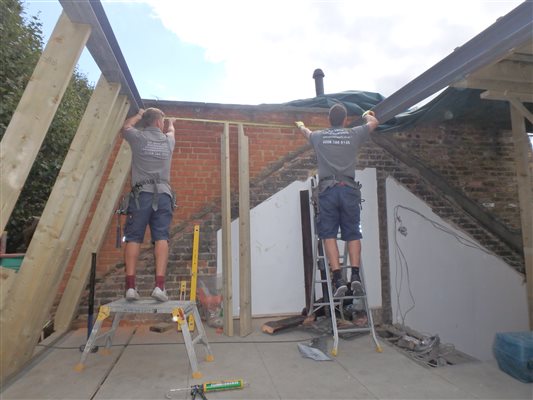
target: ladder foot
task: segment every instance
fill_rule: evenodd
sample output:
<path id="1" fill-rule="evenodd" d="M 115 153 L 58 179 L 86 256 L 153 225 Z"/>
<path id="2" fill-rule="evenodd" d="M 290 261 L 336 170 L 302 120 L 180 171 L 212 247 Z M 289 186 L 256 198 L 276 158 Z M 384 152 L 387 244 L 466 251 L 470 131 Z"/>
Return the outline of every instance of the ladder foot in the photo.
<path id="1" fill-rule="evenodd" d="M 101 354 L 106 356 L 111 355 L 112 351 L 111 353 L 111 349 L 105 348 L 103 349 L 102 349 L 100 353 L 101 353 Z"/>
<path id="2" fill-rule="evenodd" d="M 331 350 L 331 355 L 335 357 L 336 357 L 338 353 L 338 349 L 335 348 Z"/>
<path id="3" fill-rule="evenodd" d="M 201 379 L 202 377 L 202 373 L 198 371 L 196 371 L 192 373 L 192 378 L 195 379 Z"/>
<path id="4" fill-rule="evenodd" d="M 213 362 L 214 360 L 214 356 L 212 354 L 208 354 L 205 358 L 205 361 L 209 362 Z"/>
<path id="5" fill-rule="evenodd" d="M 376 352 L 381 353 L 383 352 L 383 350 L 381 346 L 379 344 L 376 348 Z"/>
<path id="6" fill-rule="evenodd" d="M 79 363 L 74 367 L 74 371 L 78 372 L 82 372 L 85 368 L 85 365 L 81 363 Z"/>

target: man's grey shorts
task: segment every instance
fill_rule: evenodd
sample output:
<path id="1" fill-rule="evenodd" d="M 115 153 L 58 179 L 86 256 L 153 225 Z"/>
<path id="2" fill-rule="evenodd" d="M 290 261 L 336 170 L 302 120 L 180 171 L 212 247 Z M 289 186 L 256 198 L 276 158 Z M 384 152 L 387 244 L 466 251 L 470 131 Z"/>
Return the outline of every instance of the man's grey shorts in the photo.
<path id="1" fill-rule="evenodd" d="M 340 227 L 341 235 L 341 239 L 345 241 L 358 240 L 362 238 L 360 227 L 360 214 L 361 194 L 360 190 L 341 183 L 326 189 L 319 194 L 319 213 L 317 217 L 317 229 L 319 238 L 324 239 L 337 238 Z"/>
<path id="2" fill-rule="evenodd" d="M 143 243 L 146 227 L 150 225 L 151 237 L 152 242 L 169 239 L 169 228 L 172 218 L 172 199 L 168 194 L 164 193 L 158 194 L 158 207 L 157 212 L 153 210 L 152 205 L 153 193 L 145 192 L 140 192 L 138 199 L 139 206 L 138 208 L 135 199 L 130 199 L 128 207 L 127 218 L 126 224 L 124 230 L 125 242 Z"/>

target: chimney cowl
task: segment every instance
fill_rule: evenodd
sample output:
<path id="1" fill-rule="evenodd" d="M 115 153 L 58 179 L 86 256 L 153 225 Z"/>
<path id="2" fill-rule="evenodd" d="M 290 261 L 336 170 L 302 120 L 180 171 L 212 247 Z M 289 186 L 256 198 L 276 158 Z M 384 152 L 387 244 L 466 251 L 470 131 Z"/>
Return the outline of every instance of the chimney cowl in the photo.
<path id="1" fill-rule="evenodd" d="M 313 74 L 313 78 L 315 81 L 315 86 L 316 96 L 324 95 L 324 88 L 323 79 L 325 76 L 324 72 L 320 69 L 315 69 Z"/>

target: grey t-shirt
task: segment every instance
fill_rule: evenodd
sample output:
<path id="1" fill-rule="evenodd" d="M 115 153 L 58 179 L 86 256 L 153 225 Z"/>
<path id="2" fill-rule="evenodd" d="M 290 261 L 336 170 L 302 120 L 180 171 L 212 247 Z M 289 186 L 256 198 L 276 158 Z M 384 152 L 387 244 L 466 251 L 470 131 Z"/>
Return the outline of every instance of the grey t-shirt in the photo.
<path id="1" fill-rule="evenodd" d="M 367 124 L 351 128 L 330 128 L 323 130 L 312 132 L 309 138 L 309 140 L 314 149 L 317 156 L 319 180 L 334 175 L 339 176 L 344 175 L 355 179 L 355 171 L 359 147 L 369 138 L 369 126 Z"/>
<path id="2" fill-rule="evenodd" d="M 170 171 L 173 151 L 175 146 L 175 138 L 164 134 L 161 130 L 155 127 L 148 127 L 142 130 L 131 128 L 125 130 L 123 136 L 130 145 L 132 152 L 132 160 L 131 181 L 132 187 L 141 182 L 157 182 L 157 192 L 171 195 L 170 178 Z M 141 191 L 150 192 L 156 192 L 154 183 L 143 184 Z"/>

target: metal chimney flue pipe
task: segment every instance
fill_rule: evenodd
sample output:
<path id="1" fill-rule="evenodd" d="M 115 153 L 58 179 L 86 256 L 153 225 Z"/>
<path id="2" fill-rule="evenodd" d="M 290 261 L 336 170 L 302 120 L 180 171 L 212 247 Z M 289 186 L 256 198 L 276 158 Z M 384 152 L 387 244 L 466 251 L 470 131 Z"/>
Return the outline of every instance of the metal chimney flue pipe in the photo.
<path id="1" fill-rule="evenodd" d="M 315 81 L 315 86 L 316 96 L 324 95 L 324 88 L 323 79 L 325 75 L 323 71 L 320 69 L 315 69 L 314 73 L 313 74 L 313 78 Z"/>

